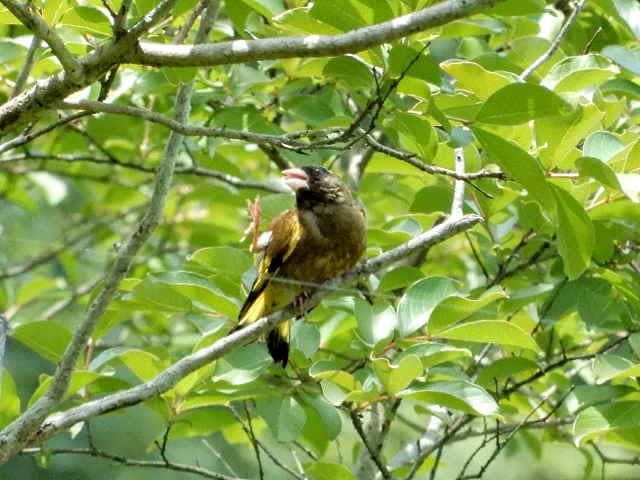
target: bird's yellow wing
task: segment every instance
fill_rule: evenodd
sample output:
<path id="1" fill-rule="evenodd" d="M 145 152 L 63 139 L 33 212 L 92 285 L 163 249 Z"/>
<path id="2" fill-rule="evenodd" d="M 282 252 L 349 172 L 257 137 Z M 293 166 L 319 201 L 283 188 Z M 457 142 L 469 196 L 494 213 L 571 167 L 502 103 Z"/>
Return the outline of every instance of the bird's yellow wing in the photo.
<path id="1" fill-rule="evenodd" d="M 271 297 L 274 293 L 270 287 L 272 278 L 276 275 L 279 269 L 295 249 L 302 235 L 302 228 L 295 209 L 291 209 L 282 213 L 271 222 L 268 229 L 271 233 L 271 237 L 259 266 L 257 276 L 245 301 L 239 313 L 239 326 L 254 322 L 263 316 L 271 313 L 271 307 L 273 302 Z"/>

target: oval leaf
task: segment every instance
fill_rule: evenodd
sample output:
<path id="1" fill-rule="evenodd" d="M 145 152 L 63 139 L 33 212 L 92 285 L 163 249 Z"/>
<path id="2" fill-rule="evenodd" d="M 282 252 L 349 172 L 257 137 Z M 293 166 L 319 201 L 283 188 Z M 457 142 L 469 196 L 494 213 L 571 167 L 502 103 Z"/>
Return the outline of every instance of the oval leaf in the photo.
<path id="1" fill-rule="evenodd" d="M 472 342 L 491 343 L 512 347 L 517 347 L 539 352 L 539 347 L 530 335 L 521 328 L 513 323 L 502 320 L 479 320 L 481 321 L 470 322 L 455 326 L 437 333 L 437 337 L 455 340 L 459 340 Z"/>
<path id="2" fill-rule="evenodd" d="M 515 83 L 506 86 L 497 91 L 489 97 L 477 114 L 476 121 L 493 124 L 504 125 L 518 125 L 537 118 L 570 115 L 574 110 L 571 105 L 555 93 L 541 86 L 522 83 Z"/>

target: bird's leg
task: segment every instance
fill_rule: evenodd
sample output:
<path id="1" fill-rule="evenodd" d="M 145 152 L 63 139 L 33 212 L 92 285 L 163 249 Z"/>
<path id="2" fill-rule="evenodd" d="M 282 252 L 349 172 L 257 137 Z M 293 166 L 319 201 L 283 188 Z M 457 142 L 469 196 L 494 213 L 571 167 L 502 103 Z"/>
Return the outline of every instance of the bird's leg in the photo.
<path id="1" fill-rule="evenodd" d="M 251 218 L 251 222 L 244 232 L 241 241 L 244 241 L 252 233 L 252 241 L 250 247 L 250 251 L 254 253 L 258 251 L 258 239 L 260 235 L 259 229 L 260 225 L 261 217 L 260 196 L 256 196 L 255 201 L 247 200 L 247 209 Z"/>
<path id="2" fill-rule="evenodd" d="M 308 313 L 307 309 L 305 308 L 305 304 L 311 296 L 311 291 L 304 291 L 298 295 L 294 298 L 293 303 L 294 308 L 298 311 L 296 318 L 300 318 L 304 317 L 306 313 Z"/>

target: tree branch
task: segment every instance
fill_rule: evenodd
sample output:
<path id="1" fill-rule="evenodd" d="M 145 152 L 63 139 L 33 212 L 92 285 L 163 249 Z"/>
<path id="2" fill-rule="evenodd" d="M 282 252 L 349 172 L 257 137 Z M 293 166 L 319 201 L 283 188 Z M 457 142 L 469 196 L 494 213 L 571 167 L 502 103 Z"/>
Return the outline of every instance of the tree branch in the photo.
<path id="1" fill-rule="evenodd" d="M 2 398 L 2 379 L 4 371 L 4 359 L 6 346 L 6 342 L 9 331 L 9 324 L 7 319 L 5 315 L 0 313 L 0 398 Z"/>
<path id="2" fill-rule="evenodd" d="M 382 23 L 334 36 L 302 36 L 280 37 L 256 40 L 240 40 L 202 45 L 170 45 L 141 42 L 138 46 L 136 35 L 147 28 L 148 22 L 144 25 L 134 26 L 129 34 L 124 34 L 80 59 L 84 72 L 83 81 L 78 84 L 65 71 L 38 83 L 29 90 L 0 106 L 0 126 L 1 130 L 59 102 L 70 94 L 83 88 L 100 78 L 116 64 L 125 63 L 174 66 L 210 66 L 280 58 L 329 56 L 358 52 L 423 30 L 441 25 L 456 19 L 468 16 L 506 0 L 449 0 L 416 12 Z"/>
<path id="3" fill-rule="evenodd" d="M 409 14 L 376 25 L 360 28 L 340 35 L 326 36 L 321 35 L 280 37 L 255 40 L 236 40 L 213 44 L 172 46 L 158 43 L 141 42 L 139 50 L 133 53 L 128 60 L 132 63 L 154 66 L 178 66 L 182 67 L 207 66 L 271 59 L 302 57 L 314 57 L 335 56 L 358 52 L 388 42 L 471 15 L 483 9 L 499 3 L 505 0 L 449 0 Z"/>
<path id="4" fill-rule="evenodd" d="M 297 150 L 309 148 L 313 145 L 297 139 L 303 136 L 312 135 L 317 136 L 334 134 L 335 128 L 313 132 L 302 131 L 279 135 L 255 133 L 224 128 L 214 128 L 196 125 L 181 124 L 166 116 L 143 108 L 125 106 L 93 101 L 80 101 L 75 103 L 61 102 L 56 107 L 63 109 L 77 109 L 89 113 L 107 113 L 124 115 L 138 118 L 162 125 L 185 136 L 216 137 L 270 144 L 289 149 Z"/>
<path id="5" fill-rule="evenodd" d="M 178 151 L 182 141 L 182 136 L 172 131 L 166 146 L 163 158 L 157 173 L 152 197 L 147 210 L 137 227 L 119 252 L 112 269 L 105 279 L 103 288 L 90 305 L 87 315 L 77 328 L 57 367 L 49 390 L 30 407 L 0 432 L 0 462 L 5 462 L 12 456 L 19 452 L 27 443 L 46 417 L 57 405 L 63 397 L 68 387 L 73 370 L 82 351 L 95 327 L 114 297 L 121 280 L 125 277 L 137 252 L 151 235 L 160 220 L 172 180 Z M 187 121 L 192 89 L 190 84 L 179 87 L 175 107 L 175 121 L 182 123 Z"/>
<path id="6" fill-rule="evenodd" d="M 133 387 L 86 403 L 66 411 L 54 414 L 45 420 L 32 441 L 41 442 L 78 422 L 91 417 L 138 404 L 169 390 L 188 374 L 238 348 L 251 342 L 299 312 L 298 308 L 291 306 L 261 319 L 242 329 L 236 331 L 206 347 L 181 359 L 149 381 Z M 476 215 L 466 215 L 457 219 L 446 220 L 438 225 L 395 248 L 371 259 L 347 273 L 322 285 L 318 289 L 307 301 L 306 305 L 313 305 L 321 300 L 334 287 L 348 281 L 354 281 L 361 276 L 372 273 L 404 257 L 415 250 L 439 243 L 462 231 L 470 228 L 482 219 Z"/>
<path id="7" fill-rule="evenodd" d="M 23 4 L 16 0 L 0 0 L 2 4 L 36 36 L 48 44 L 53 54 L 57 57 L 66 73 L 72 81 L 78 84 L 82 84 L 84 80 L 83 67 L 76 57 L 69 52 L 66 47 L 62 38 L 58 36 L 52 27 L 48 25 L 42 17 L 36 13 L 30 10 L 29 6 Z"/>
<path id="8" fill-rule="evenodd" d="M 353 410 L 349 411 L 353 426 L 365 447 L 371 459 L 377 467 L 382 476 L 386 480 L 393 480 L 393 476 L 392 476 L 384 462 L 380 457 L 379 452 L 376 452 L 374 448 L 370 443 L 368 438 L 364 430 L 360 419 L 357 412 Z M 378 408 L 375 404 L 373 407 Z"/>

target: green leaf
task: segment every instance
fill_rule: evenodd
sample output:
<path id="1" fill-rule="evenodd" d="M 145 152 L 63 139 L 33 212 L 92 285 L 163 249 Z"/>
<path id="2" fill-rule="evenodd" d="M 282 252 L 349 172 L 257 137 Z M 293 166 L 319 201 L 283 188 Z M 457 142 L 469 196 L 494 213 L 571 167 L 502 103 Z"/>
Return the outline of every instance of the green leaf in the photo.
<path id="1" fill-rule="evenodd" d="M 476 116 L 476 121 L 486 123 L 502 125 L 518 125 L 539 118 L 570 115 L 574 110 L 570 104 L 553 92 L 541 86 L 531 84 L 515 83 L 506 86 L 492 94 L 486 101 Z"/>
<path id="2" fill-rule="evenodd" d="M 496 162 L 508 175 L 518 181 L 541 206 L 548 212 L 554 212 L 556 207 L 553 192 L 544 175 L 543 169 L 537 161 L 521 148 L 512 142 L 485 130 L 474 128 L 473 132 L 487 152 L 491 160 Z"/>
<path id="3" fill-rule="evenodd" d="M 418 344 L 411 345 L 394 357 L 394 362 L 398 362 L 408 355 L 416 355 L 420 360 L 424 368 L 428 368 L 443 363 L 471 356 L 471 352 L 465 348 L 458 348 L 451 345 L 434 342 L 422 342 Z"/>
<path id="4" fill-rule="evenodd" d="M 495 72 L 487 70 L 476 63 L 465 60 L 454 59 L 444 62 L 440 67 L 456 79 L 458 87 L 471 92 L 481 99 L 486 99 L 498 90 L 510 84 L 513 81 L 508 76 Z"/>
<path id="5" fill-rule="evenodd" d="M 640 174 L 617 174 L 616 176 L 621 188 L 621 189 L 630 200 L 635 203 L 640 203 Z"/>
<path id="6" fill-rule="evenodd" d="M 230 427 L 237 425 L 237 421 L 227 407 L 219 406 L 209 406 L 201 408 L 192 409 L 185 411 L 175 418 L 169 433 L 169 439 L 175 439 L 197 437 L 205 437 Z M 256 428 L 255 423 L 259 423 L 254 421 L 254 429 Z"/>
<path id="7" fill-rule="evenodd" d="M 625 22 L 635 37 L 640 39 L 640 5 L 634 0 L 612 0 L 614 6 L 620 19 Z"/>
<path id="8" fill-rule="evenodd" d="M 566 405 L 570 413 L 575 413 L 576 411 L 584 409 L 584 407 L 611 403 L 611 399 L 621 399 L 627 395 L 636 391 L 633 387 L 626 385 L 608 385 L 578 385 L 567 399 Z"/>
<path id="9" fill-rule="evenodd" d="M 66 326 L 54 321 L 38 321 L 21 325 L 15 328 L 12 335 L 13 337 L 41 356 L 52 362 L 57 362 L 61 359 L 64 352 L 72 337 L 72 333 Z"/>
<path id="10" fill-rule="evenodd" d="M 400 137 L 401 144 L 408 150 L 412 152 L 416 152 L 423 160 L 428 161 L 435 156 L 438 144 L 436 134 L 429 122 L 421 116 L 412 113 L 398 112 L 385 118 L 385 127 L 395 129 Z"/>
<path id="11" fill-rule="evenodd" d="M 499 288 L 492 288 L 483 292 L 481 296 L 476 299 L 468 298 L 460 296 L 453 296 L 445 300 L 436 307 L 431 316 L 429 323 L 428 329 L 431 333 L 436 332 L 470 316 L 499 299 L 506 297 L 506 294 Z"/>
<path id="12" fill-rule="evenodd" d="M 441 72 L 439 67 L 423 52 L 406 73 L 406 77 L 413 77 L 431 83 L 438 85 L 441 83 Z M 414 49 L 405 45 L 397 45 L 390 50 L 388 61 L 391 72 L 395 77 L 400 76 L 407 67 L 419 54 L 419 50 Z"/>
<path id="13" fill-rule="evenodd" d="M 221 359 L 216 362 L 216 366 L 213 378 L 215 382 L 226 382 L 233 385 L 243 385 L 251 382 L 258 378 L 263 371 L 271 365 L 272 361 L 268 353 L 264 344 L 251 344 L 234 350 Z"/>
<path id="14" fill-rule="evenodd" d="M 262 16 L 270 20 L 272 16 L 279 14 L 284 11 L 284 9 L 281 1 L 277 0 L 240 0 L 252 9 Z"/>
<path id="15" fill-rule="evenodd" d="M 576 92 L 588 87 L 599 85 L 619 73 L 619 69 L 610 62 L 606 57 L 596 54 L 588 54 L 586 55 L 568 57 L 562 60 L 553 66 L 542 81 L 541 85 L 557 92 Z"/>
<path id="16" fill-rule="evenodd" d="M 303 408 L 295 398 L 288 396 L 281 398 L 274 398 L 264 399 L 256 402 L 257 410 L 258 414 L 265 420 L 277 440 L 283 442 L 297 440 L 304 425 L 306 420 L 306 415 Z"/>
<path id="17" fill-rule="evenodd" d="M 410 212 L 418 212 L 427 214 L 435 212 L 448 212 L 450 209 L 453 196 L 453 191 L 450 185 L 430 185 L 421 189 L 415 194 L 413 202 L 410 207 Z"/>
<path id="18" fill-rule="evenodd" d="M 344 32 L 365 26 L 366 22 L 355 7 L 351 0 L 321 0 L 314 1 L 310 12 L 311 16 Z"/>
<path id="19" fill-rule="evenodd" d="M 67 12 L 62 19 L 63 24 L 74 28 L 79 31 L 99 35 L 107 36 L 111 34 L 111 26 L 109 20 L 101 11 L 96 8 L 81 6 L 75 6 L 72 11 Z"/>
<path id="20" fill-rule="evenodd" d="M 69 0 L 49 0 L 43 4 L 42 12 L 42 16 L 46 21 L 50 25 L 57 25 L 62 17 L 66 12 L 72 8 L 69 5 Z"/>
<path id="21" fill-rule="evenodd" d="M 172 290 L 190 299 L 193 305 L 197 307 L 221 313 L 231 318 L 236 318 L 239 310 L 239 305 L 237 301 L 225 294 L 222 290 L 218 288 L 214 282 L 205 277 L 190 272 L 180 271 L 173 271 L 154 275 L 154 280 L 171 286 Z"/>
<path id="22" fill-rule="evenodd" d="M 322 22 L 310 15 L 309 9 L 305 7 L 299 8 L 292 8 L 273 18 L 272 21 L 278 28 L 298 34 L 307 34 L 330 35 L 341 33 L 339 29 Z"/>
<path id="23" fill-rule="evenodd" d="M 157 356 L 149 352 L 143 350 L 125 347 L 114 347 L 103 352 L 91 361 L 89 368 L 92 370 L 98 370 L 103 366 L 110 363 L 114 360 L 119 360 L 123 364 L 142 381 L 147 381 L 155 377 L 162 371 L 163 367 L 162 363 Z"/>
<path id="24" fill-rule="evenodd" d="M 516 16 L 529 15 L 538 13 L 542 13 L 545 7 L 545 3 L 544 0 L 507 0 L 496 5 L 489 9 L 486 13 L 505 16 Z"/>
<path id="25" fill-rule="evenodd" d="M 313 480 L 355 480 L 356 478 L 350 470 L 345 466 L 337 463 L 319 462 L 311 463 L 305 467 L 305 473 Z"/>
<path id="26" fill-rule="evenodd" d="M 398 305 L 398 316 L 399 332 L 401 336 L 407 336 L 419 329 L 428 324 L 431 315 L 436 306 L 445 299 L 458 293 L 454 281 L 448 278 L 434 277 L 421 280 L 411 286 L 402 297 Z"/>
<path id="27" fill-rule="evenodd" d="M 590 407 L 580 412 L 577 416 L 573 426 L 573 434 L 576 445 L 579 446 L 590 440 L 595 439 L 607 433 L 611 432 L 620 433 L 626 430 L 636 430 L 640 428 L 640 402 L 636 401 L 620 401 L 607 405 L 594 407 Z"/>
<path id="28" fill-rule="evenodd" d="M 189 258 L 189 260 L 203 266 L 212 271 L 221 273 L 228 276 L 239 277 L 252 266 L 251 255 L 246 251 L 229 247 L 208 247 L 197 250 Z"/>
<path id="29" fill-rule="evenodd" d="M 523 376 L 533 374 L 539 370 L 539 366 L 533 361 L 523 357 L 517 357 L 500 358 L 489 365 L 481 369 L 478 375 L 477 382 L 482 386 L 489 389 L 495 389 L 496 382 L 500 383 L 510 378 L 518 380 L 518 375 Z"/>
<path id="30" fill-rule="evenodd" d="M 373 75 L 369 68 L 360 60 L 356 57 L 350 56 L 343 56 L 330 59 L 324 67 L 323 74 L 330 78 L 336 78 L 339 82 L 344 83 L 344 88 L 357 89 L 370 89 L 373 85 Z"/>
<path id="31" fill-rule="evenodd" d="M 540 157 L 545 167 L 549 168 L 557 167 L 570 169 L 574 166 L 570 164 L 571 154 L 575 152 L 576 145 L 595 130 L 600 128 L 604 113 L 593 104 L 588 104 L 577 110 L 575 114 L 569 117 L 540 119 L 536 121 L 535 128 L 537 143 L 542 146 L 540 150 Z"/>
<path id="32" fill-rule="evenodd" d="M 573 196 L 560 187 L 554 186 L 553 190 L 557 206 L 557 239 L 559 252 L 563 260 L 564 272 L 571 280 L 579 277 L 588 267 L 593 252 L 595 236 L 591 220 L 583 208 Z"/>
<path id="33" fill-rule="evenodd" d="M 320 332 L 314 324 L 299 321 L 294 323 L 292 330 L 291 341 L 291 348 L 300 350 L 308 360 L 317 351 L 320 345 Z"/>
<path id="34" fill-rule="evenodd" d="M 415 355 L 406 355 L 398 362 L 393 364 L 386 358 L 377 358 L 372 360 L 372 364 L 376 374 L 382 383 L 385 389 L 390 395 L 394 395 L 405 388 L 419 376 L 423 374 L 423 365 L 419 358 Z"/>
<path id="35" fill-rule="evenodd" d="M 621 188 L 615 173 L 613 171 L 604 161 L 594 157 L 582 157 L 576 160 L 576 165 L 581 176 L 591 177 L 607 187 L 618 190 Z"/>
<path id="36" fill-rule="evenodd" d="M 398 393 L 398 396 L 404 398 L 410 398 L 430 403 L 438 404 L 451 409 L 458 410 L 475 415 L 487 416 L 496 414 L 498 411 L 498 406 L 493 397 L 486 392 L 483 388 L 468 381 L 457 380 L 453 381 L 432 382 L 420 384 L 416 384 Z"/>
<path id="37" fill-rule="evenodd" d="M 21 404 L 20 399 L 17 393 L 15 382 L 9 372 L 5 369 L 3 369 L 0 387 L 0 428 L 2 428 L 12 421 L 20 414 L 21 408 Z"/>
<path id="38" fill-rule="evenodd" d="M 628 341 L 634 353 L 637 357 L 640 357 L 640 333 L 634 333 L 629 336 Z"/>
<path id="39" fill-rule="evenodd" d="M 372 306 L 366 301 L 357 297 L 354 300 L 354 314 L 356 318 L 358 326 L 357 331 L 358 335 L 368 346 L 372 347 L 376 345 L 381 341 L 391 337 L 397 325 L 396 313 L 394 309 L 391 305 L 384 303 L 377 303 Z"/>
<path id="40" fill-rule="evenodd" d="M 583 147 L 583 155 L 586 157 L 594 157 L 606 162 L 623 149 L 624 145 L 616 136 L 606 131 L 598 131 L 591 134 L 585 141 Z"/>
<path id="41" fill-rule="evenodd" d="M 136 286 L 130 296 L 125 297 L 126 302 L 130 302 L 134 308 L 144 310 L 166 312 L 189 312 L 192 308 L 192 303 L 189 298 L 170 286 L 160 282 L 152 277 L 147 277 Z"/>
<path id="42" fill-rule="evenodd" d="M 637 49 L 631 49 L 618 45 L 609 45 L 602 50 L 602 54 L 610 58 L 619 65 L 635 75 L 640 75 L 640 51 Z"/>
<path id="43" fill-rule="evenodd" d="M 640 99 L 640 85 L 630 80 L 621 78 L 617 78 L 610 80 L 601 85 L 600 89 L 605 95 L 614 94 L 620 96 L 625 95 L 631 100 L 636 100 Z"/>
<path id="44" fill-rule="evenodd" d="M 26 53 L 26 48 L 23 46 L 13 41 L 0 41 L 0 61 L 4 64 L 12 61 L 16 59 L 23 58 Z"/>
<path id="45" fill-rule="evenodd" d="M 494 343 L 506 346 L 523 348 L 538 352 L 540 349 L 531 336 L 521 328 L 513 323 L 501 320 L 481 320 L 479 321 L 467 322 L 436 333 L 436 337 L 462 341 L 488 343 Z"/>
<path id="46" fill-rule="evenodd" d="M 94 372 L 81 370 L 77 370 L 72 373 L 70 383 L 63 400 L 65 400 L 71 397 L 81 389 L 98 380 L 101 376 Z M 36 390 L 35 390 L 28 403 L 28 407 L 30 407 L 43 395 L 48 391 L 54 378 L 48 375 L 41 377 L 41 382 Z"/>
<path id="47" fill-rule="evenodd" d="M 320 398 L 309 395 L 304 395 L 303 400 L 312 408 L 316 411 L 322 421 L 322 426 L 326 433 L 329 440 L 332 440 L 338 437 L 342 429 L 342 421 L 337 408 Z"/>
<path id="48" fill-rule="evenodd" d="M 640 364 L 636 364 L 624 357 L 613 353 L 605 353 L 607 354 L 597 356 L 594 361 L 593 366 L 593 371 L 599 384 L 615 379 L 623 379 L 640 376 Z"/>
<path id="49" fill-rule="evenodd" d="M 381 292 L 387 292 L 406 287 L 419 280 L 425 276 L 419 269 L 415 267 L 399 266 L 384 274 L 379 283 L 377 290 Z"/>

